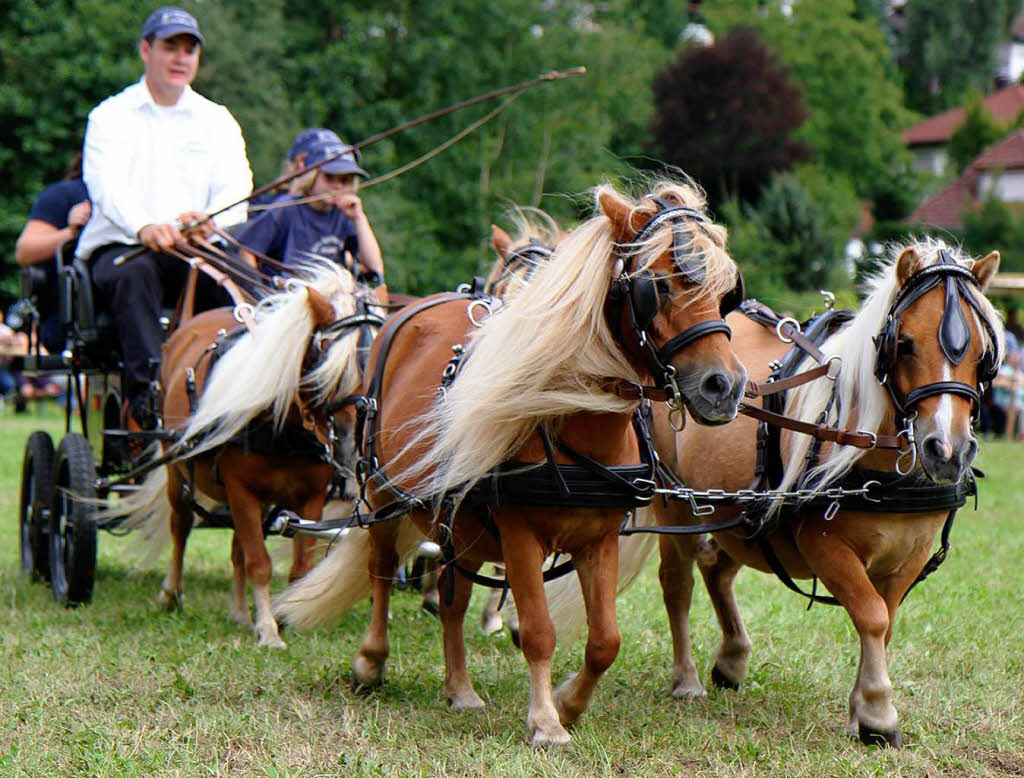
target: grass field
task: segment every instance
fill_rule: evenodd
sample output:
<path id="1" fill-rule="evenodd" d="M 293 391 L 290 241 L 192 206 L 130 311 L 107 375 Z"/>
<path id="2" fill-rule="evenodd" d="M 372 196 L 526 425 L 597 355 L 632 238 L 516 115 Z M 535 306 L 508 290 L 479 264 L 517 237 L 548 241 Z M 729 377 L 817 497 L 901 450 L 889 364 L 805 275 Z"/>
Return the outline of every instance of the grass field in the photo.
<path id="1" fill-rule="evenodd" d="M 153 607 L 163 569 L 132 570 L 123 559 L 127 540 L 102 534 L 94 602 L 74 610 L 58 609 L 45 586 L 23 578 L 18 567 L 17 496 L 23 441 L 37 426 L 59 431 L 58 418 L 4 414 L 0 421 L 0 776 L 262 776 L 395 775 L 892 776 L 1024 776 L 1024 480 L 1024 445 L 984 442 L 978 464 L 987 471 L 978 512 L 962 510 L 953 534 L 953 551 L 942 569 L 912 594 L 901 610 L 888 662 L 906 746 L 898 752 L 865 748 L 842 733 L 859 653 L 855 634 L 842 610 L 804 604 L 771 578 L 746 570 L 738 581 L 739 598 L 754 645 L 749 682 L 738 692 L 711 691 L 708 699 L 684 704 L 668 697 L 670 643 L 654 567 L 619 603 L 623 648 L 566 748 L 537 753 L 525 746 L 526 664 L 505 634 L 486 638 L 475 627 L 483 597 L 476 596 L 468 630 L 470 669 L 489 710 L 483 715 L 453 715 L 443 699 L 439 623 L 419 612 L 417 595 L 399 592 L 393 601 L 392 657 L 384 687 L 371 696 L 357 696 L 347 688 L 347 668 L 368 620 L 368 605 L 359 606 L 336 628 L 309 634 L 286 632 L 287 651 L 270 653 L 227 618 L 230 585 L 229 536 L 225 532 L 195 533 L 188 551 L 186 609 L 171 615 Z M 698 664 L 706 671 L 719 634 L 705 594 L 697 591 L 693 632 Z M 578 666 L 581 644 L 559 648 L 555 676 L 559 680 Z"/>

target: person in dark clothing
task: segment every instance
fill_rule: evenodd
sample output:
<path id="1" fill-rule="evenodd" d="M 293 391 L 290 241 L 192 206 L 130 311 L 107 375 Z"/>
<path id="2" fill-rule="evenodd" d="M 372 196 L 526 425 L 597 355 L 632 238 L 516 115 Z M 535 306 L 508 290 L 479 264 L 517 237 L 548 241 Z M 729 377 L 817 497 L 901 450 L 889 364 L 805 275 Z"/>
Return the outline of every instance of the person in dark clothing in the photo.
<path id="1" fill-rule="evenodd" d="M 246 224 L 237 237 L 246 248 L 280 261 L 287 265 L 299 263 L 314 256 L 329 259 L 345 266 L 356 275 L 373 275 L 382 279 L 384 270 L 379 245 L 357 194 L 359 178 L 367 175 L 352 152 L 345 153 L 345 144 L 329 141 L 316 144 L 308 152 L 307 165 L 314 165 L 340 154 L 338 158 L 324 164 L 298 179 L 299 186 L 291 200 L 311 197 L 320 199 L 268 210 Z M 251 264 L 256 265 L 254 254 L 243 250 L 243 255 Z M 281 206 L 288 202 L 286 198 L 275 204 Z"/>
<path id="2" fill-rule="evenodd" d="M 69 166 L 65 179 L 47 187 L 41 192 L 32 207 L 27 222 L 17 240 L 15 251 L 17 263 L 23 267 L 41 265 L 46 275 L 43 290 L 36 303 L 39 316 L 39 339 L 49 352 L 59 352 L 64 345 L 57 308 L 57 281 L 55 255 L 57 248 L 66 242 L 77 240 L 78 235 L 91 216 L 91 206 L 88 191 L 82 178 L 81 157 L 79 152 Z"/>

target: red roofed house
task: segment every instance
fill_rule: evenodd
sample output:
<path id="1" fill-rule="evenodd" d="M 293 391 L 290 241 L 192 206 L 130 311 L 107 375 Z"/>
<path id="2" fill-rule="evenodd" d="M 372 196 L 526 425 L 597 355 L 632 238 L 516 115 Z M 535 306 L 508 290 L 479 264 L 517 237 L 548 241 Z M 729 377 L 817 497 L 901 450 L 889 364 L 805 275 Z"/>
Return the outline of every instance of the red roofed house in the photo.
<path id="1" fill-rule="evenodd" d="M 914 156 L 914 169 L 923 172 L 930 172 L 940 176 L 944 173 L 948 159 L 946 146 L 955 130 L 963 123 L 965 116 L 965 108 L 959 107 L 937 115 L 925 120 L 903 132 L 903 137 Z M 1024 108 L 1024 86 L 1014 85 L 998 91 L 984 98 L 983 105 L 997 121 L 1007 124 L 1013 121 Z"/>
<path id="2" fill-rule="evenodd" d="M 961 177 L 916 209 L 908 218 L 908 222 L 937 228 L 960 229 L 963 225 L 963 215 L 966 210 L 976 208 L 988 197 L 993 196 L 1006 203 L 1024 203 L 1024 129 L 1011 134 L 974 159 Z"/>

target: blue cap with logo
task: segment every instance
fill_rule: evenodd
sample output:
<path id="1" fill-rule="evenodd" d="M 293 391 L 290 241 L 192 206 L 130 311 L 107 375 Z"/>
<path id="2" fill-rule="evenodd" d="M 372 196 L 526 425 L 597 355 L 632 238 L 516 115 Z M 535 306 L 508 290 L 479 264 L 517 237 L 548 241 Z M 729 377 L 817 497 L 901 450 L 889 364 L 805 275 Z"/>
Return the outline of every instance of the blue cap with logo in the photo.
<path id="1" fill-rule="evenodd" d="M 144 23 L 140 37 L 144 39 L 151 37 L 164 39 L 181 34 L 188 34 L 194 36 L 203 46 L 204 40 L 195 17 L 186 11 L 180 8 L 168 6 L 159 8 L 151 14 Z"/>
<path id="2" fill-rule="evenodd" d="M 320 169 L 326 173 L 337 175 L 352 174 L 368 177 L 368 173 L 359 166 L 359 151 L 350 149 L 346 143 L 329 141 L 315 144 L 309 150 L 306 161 L 306 166 L 310 167 L 333 157 L 337 157 L 319 166 Z"/>
<path id="3" fill-rule="evenodd" d="M 299 133 L 295 138 L 288 154 L 288 160 L 294 162 L 300 154 L 308 154 L 314 145 L 325 143 L 342 143 L 337 134 L 331 130 L 324 128 L 309 128 Z"/>

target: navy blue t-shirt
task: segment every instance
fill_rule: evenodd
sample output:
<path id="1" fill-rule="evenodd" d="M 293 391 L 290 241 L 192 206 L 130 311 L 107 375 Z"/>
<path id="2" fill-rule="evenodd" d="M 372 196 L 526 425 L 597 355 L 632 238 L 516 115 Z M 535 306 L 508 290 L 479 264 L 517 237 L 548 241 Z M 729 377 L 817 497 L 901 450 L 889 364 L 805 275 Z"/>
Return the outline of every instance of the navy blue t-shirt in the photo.
<path id="1" fill-rule="evenodd" d="M 358 259 L 359 246 L 355 226 L 338 208 L 332 208 L 327 212 L 317 210 L 305 204 L 267 210 L 246 224 L 237 235 L 238 240 L 246 247 L 280 261 L 287 265 L 299 263 L 308 259 L 310 254 L 334 261 L 347 267 L 345 252 Z"/>
<path id="2" fill-rule="evenodd" d="M 68 212 L 75 205 L 90 198 L 83 179 L 62 180 L 45 188 L 40 194 L 33 205 L 29 215 L 29 220 L 39 220 L 50 224 L 60 231 L 68 226 Z M 51 350 L 60 346 L 58 333 L 54 331 L 57 308 L 57 276 L 55 263 L 51 261 L 42 264 L 46 277 L 45 287 L 37 303 L 42 323 L 41 329 L 44 344 Z"/>

